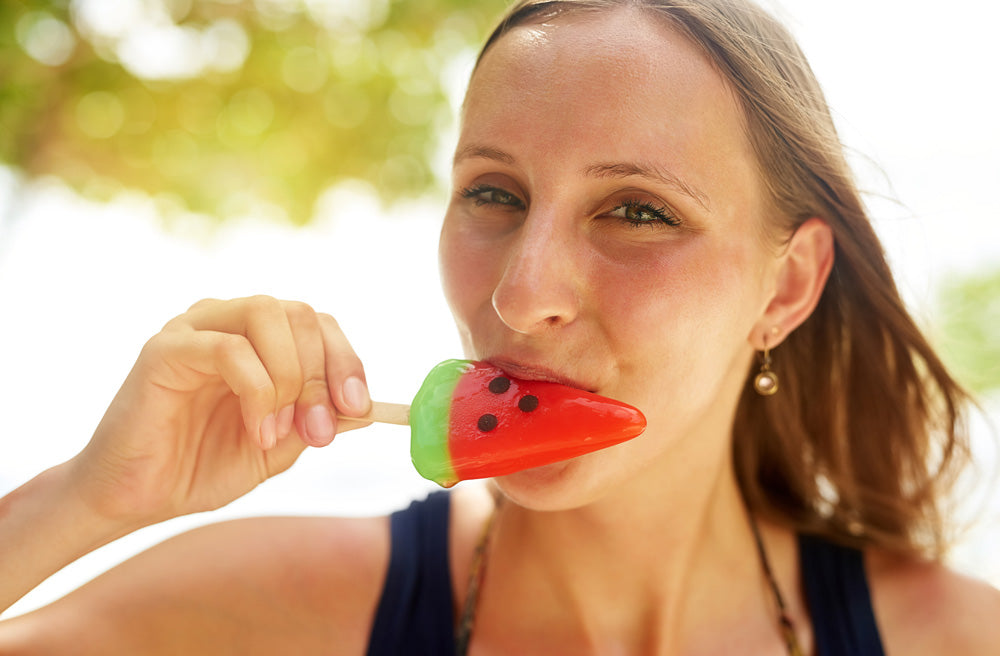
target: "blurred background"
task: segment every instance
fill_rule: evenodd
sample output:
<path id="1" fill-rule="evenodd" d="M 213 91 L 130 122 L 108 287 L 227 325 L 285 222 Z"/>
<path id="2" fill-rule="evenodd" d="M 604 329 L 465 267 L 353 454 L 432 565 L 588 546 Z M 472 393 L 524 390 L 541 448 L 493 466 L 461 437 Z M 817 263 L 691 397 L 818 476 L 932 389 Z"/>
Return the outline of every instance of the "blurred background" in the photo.
<path id="1" fill-rule="evenodd" d="M 503 0 L 60 0 L 0 3 L 0 479 L 0 494 L 75 453 L 85 444 L 145 340 L 199 298 L 268 294 L 305 301 L 338 317 L 362 358 L 375 399 L 406 403 L 432 364 L 461 352 L 437 279 L 435 238 L 444 207 L 456 112 L 479 43 L 507 3 Z M 764 2 L 795 31 L 822 82 L 907 302 L 962 380 L 980 395 L 983 409 L 971 422 L 978 468 L 962 490 L 962 518 L 979 518 L 953 553 L 955 565 L 1000 585 L 1000 497 L 989 485 L 997 472 L 996 426 L 1000 411 L 1000 203 L 995 186 L 1000 173 L 1000 84 L 993 68 L 1000 56 L 993 31 L 1000 9 L 978 0 L 953 0 L 946 13 L 930 0 L 843 0 L 837 3 L 788 0 Z M 8 612 L 12 615 L 46 603 L 134 552 L 202 522 L 256 514 L 365 514 L 391 511 L 432 488 L 410 468 L 406 428 L 379 426 L 339 438 L 330 448 L 308 451 L 293 468 L 222 510 L 153 526 L 96 552 L 56 575 Z"/>

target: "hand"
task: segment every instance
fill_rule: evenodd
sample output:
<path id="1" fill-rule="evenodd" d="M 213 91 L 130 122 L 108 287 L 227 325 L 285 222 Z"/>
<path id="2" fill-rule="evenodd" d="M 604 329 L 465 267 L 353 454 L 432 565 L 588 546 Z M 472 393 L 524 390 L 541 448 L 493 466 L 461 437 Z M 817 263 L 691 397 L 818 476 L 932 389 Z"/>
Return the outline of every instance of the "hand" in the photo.
<path id="1" fill-rule="evenodd" d="M 182 514 L 217 508 L 244 494 L 268 478 L 289 468 L 306 446 L 329 445 L 337 431 L 365 426 L 367 422 L 338 422 L 336 415 L 364 416 L 371 404 L 361 363 L 333 318 L 303 304 L 259 296 L 230 301 L 203 300 L 169 323 L 147 343 L 88 446 L 71 462 L 72 478 L 84 501 L 102 516 L 130 525 L 144 525 Z"/>

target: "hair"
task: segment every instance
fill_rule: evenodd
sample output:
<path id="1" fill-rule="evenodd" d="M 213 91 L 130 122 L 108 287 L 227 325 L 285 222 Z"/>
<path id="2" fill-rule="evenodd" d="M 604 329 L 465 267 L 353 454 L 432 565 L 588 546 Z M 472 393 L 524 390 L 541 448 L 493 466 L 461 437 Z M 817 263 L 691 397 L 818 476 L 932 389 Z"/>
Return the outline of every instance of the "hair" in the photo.
<path id="1" fill-rule="evenodd" d="M 661 18 L 698 46 L 728 83 L 743 109 L 745 127 L 774 218 L 767 231 L 774 241 L 787 240 L 804 221 L 818 216 L 831 227 L 835 242 L 834 265 L 816 309 L 806 321 L 788 336 L 771 366 L 782 382 L 780 394 L 764 398 L 753 391 L 754 366 L 750 367 L 733 428 L 733 466 L 748 508 L 788 524 L 796 531 L 820 535 L 857 548 L 875 546 L 911 556 L 940 557 L 949 542 L 943 503 L 969 453 L 963 415 L 969 396 L 951 376 L 906 309 L 896 287 L 881 245 L 869 220 L 819 84 L 795 40 L 779 22 L 747 0 L 521 0 L 516 2 L 486 41 L 478 62 L 498 39 L 516 27 L 571 14 L 631 7 Z"/>

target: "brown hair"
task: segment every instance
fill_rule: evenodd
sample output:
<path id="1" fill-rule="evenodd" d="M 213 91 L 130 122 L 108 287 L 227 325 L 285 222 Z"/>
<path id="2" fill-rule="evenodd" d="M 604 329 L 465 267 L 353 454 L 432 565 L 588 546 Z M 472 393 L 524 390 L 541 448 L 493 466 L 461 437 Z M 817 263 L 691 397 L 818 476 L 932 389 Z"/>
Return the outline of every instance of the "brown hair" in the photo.
<path id="1" fill-rule="evenodd" d="M 775 239 L 787 239 L 807 218 L 820 217 L 830 225 L 835 239 L 835 264 L 815 312 L 782 344 L 772 365 L 783 385 L 777 396 L 762 398 L 752 390 L 752 366 L 734 425 L 733 463 L 745 500 L 752 509 L 776 517 L 801 532 L 818 534 L 857 547 L 875 545 L 905 554 L 939 556 L 947 543 L 942 504 L 959 468 L 968 458 L 962 411 L 969 398 L 945 368 L 905 308 L 850 171 L 823 94 L 801 50 L 787 30 L 763 10 L 745 0 L 521 0 L 515 3 L 483 46 L 479 60 L 497 39 L 517 26 L 580 11 L 602 11 L 627 5 L 665 19 L 699 46 L 731 86 L 744 111 L 746 130 L 777 220 L 770 229 Z"/>

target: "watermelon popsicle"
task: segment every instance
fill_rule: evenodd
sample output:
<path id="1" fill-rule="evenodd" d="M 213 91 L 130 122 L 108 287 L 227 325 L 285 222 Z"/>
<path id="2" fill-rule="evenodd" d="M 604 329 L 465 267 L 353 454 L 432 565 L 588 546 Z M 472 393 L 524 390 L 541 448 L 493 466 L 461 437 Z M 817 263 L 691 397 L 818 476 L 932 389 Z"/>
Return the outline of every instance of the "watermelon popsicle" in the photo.
<path id="1" fill-rule="evenodd" d="M 432 369 L 414 399 L 410 412 L 411 438 L 411 457 L 418 473 L 447 488 L 461 480 L 498 476 L 571 458 L 625 441 L 643 432 L 647 421 L 638 410 L 621 402 L 552 382 L 523 380 L 512 377 L 493 365 L 465 360 L 446 360 Z"/>
<path id="2" fill-rule="evenodd" d="M 375 403 L 368 420 L 411 425 L 411 459 L 419 474 L 447 488 L 461 480 L 499 476 L 571 458 L 628 440 L 643 432 L 647 421 L 638 410 L 624 403 L 553 382 L 521 380 L 490 364 L 465 360 L 447 360 L 435 366 L 427 376 L 409 408 L 399 405 Z"/>

